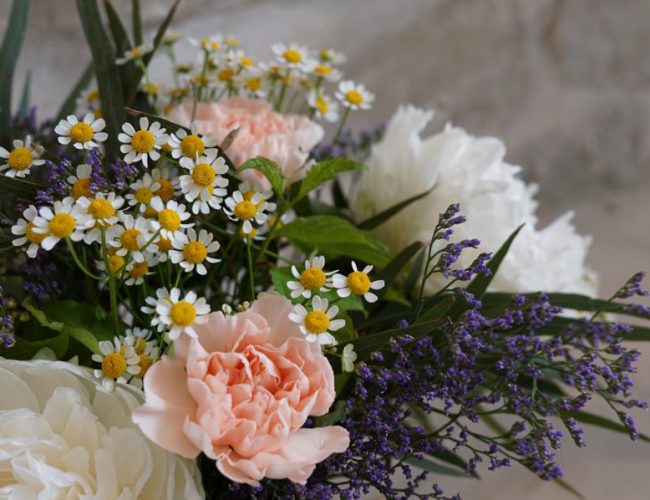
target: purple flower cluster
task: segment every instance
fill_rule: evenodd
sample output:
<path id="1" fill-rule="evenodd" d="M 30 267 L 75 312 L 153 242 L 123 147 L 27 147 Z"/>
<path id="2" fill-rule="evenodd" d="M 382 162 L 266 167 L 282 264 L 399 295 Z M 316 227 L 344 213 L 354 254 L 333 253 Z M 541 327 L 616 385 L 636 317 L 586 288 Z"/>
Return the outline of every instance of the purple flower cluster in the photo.
<path id="1" fill-rule="evenodd" d="M 318 161 L 339 157 L 343 157 L 353 159 L 362 159 L 366 157 L 370 150 L 371 146 L 382 138 L 385 130 L 385 124 L 380 124 L 369 129 L 356 133 L 349 129 L 345 129 L 337 138 L 330 143 L 326 143 L 320 144 L 313 149 L 310 154 L 312 158 Z"/>
<path id="2" fill-rule="evenodd" d="M 14 318 L 9 309 L 11 302 L 10 298 L 5 293 L 1 286 L 0 289 L 0 347 L 10 348 L 15 344 L 14 327 Z"/>
<path id="3" fill-rule="evenodd" d="M 21 285 L 24 291 L 32 297 L 37 303 L 41 304 L 53 300 L 61 295 L 63 288 L 63 279 L 56 264 L 53 260 L 52 253 L 39 252 L 34 259 L 30 259 L 25 262 L 17 260 L 10 263 L 11 269 L 22 276 Z"/>

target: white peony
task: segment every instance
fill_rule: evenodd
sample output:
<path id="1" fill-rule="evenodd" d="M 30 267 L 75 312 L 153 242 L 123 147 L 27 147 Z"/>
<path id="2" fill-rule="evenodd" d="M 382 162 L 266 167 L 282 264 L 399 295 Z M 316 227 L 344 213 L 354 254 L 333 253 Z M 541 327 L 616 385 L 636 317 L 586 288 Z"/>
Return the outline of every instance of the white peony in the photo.
<path id="1" fill-rule="evenodd" d="M 162 449 L 145 438 L 131 420 L 131 409 L 142 405 L 143 397 L 140 392 L 127 386 L 119 386 L 112 394 L 101 390 L 89 370 L 69 363 L 41 360 L 19 361 L 0 358 L 0 386 L 2 390 L 0 401 L 0 498 L 15 499 L 85 499 L 104 500 L 151 499 L 202 499 L 202 490 L 196 479 L 198 472 L 192 463 Z"/>
<path id="2" fill-rule="evenodd" d="M 504 161 L 505 146 L 499 139 L 487 137 L 473 137 L 460 128 L 447 125 L 443 131 L 423 140 L 419 135 L 433 117 L 433 113 L 409 106 L 399 108 L 388 124 L 383 140 L 374 146 L 370 157 L 356 187 L 354 209 L 358 220 L 366 219 L 399 202 L 431 189 L 431 193 L 413 204 L 374 230 L 375 235 L 387 243 L 395 255 L 415 240 L 428 243 L 440 214 L 452 203 L 459 203 L 468 222 L 456 227 L 453 241 L 469 238 L 481 239 L 481 251 L 495 252 L 519 225 L 526 224 L 518 236 L 491 285 L 491 291 L 525 292 L 542 290 L 596 294 L 594 274 L 585 268 L 585 259 L 591 239 L 577 234 L 571 222 L 572 214 L 567 213 L 545 228 L 537 229 L 535 185 L 527 185 L 518 176 L 521 169 Z M 479 252 L 467 250 L 458 263 L 468 266 Z M 437 276 L 430 281 L 429 292 L 439 289 L 446 281 L 443 277 Z"/>

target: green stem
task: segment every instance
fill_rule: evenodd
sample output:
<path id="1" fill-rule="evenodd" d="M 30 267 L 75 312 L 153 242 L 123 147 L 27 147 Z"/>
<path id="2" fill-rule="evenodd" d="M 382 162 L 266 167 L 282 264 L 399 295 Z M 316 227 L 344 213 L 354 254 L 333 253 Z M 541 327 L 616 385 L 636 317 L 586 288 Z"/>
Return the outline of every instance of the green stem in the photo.
<path id="1" fill-rule="evenodd" d="M 253 262 L 251 248 L 251 244 L 246 244 L 247 252 L 248 264 L 249 270 L 248 268 L 249 275 L 251 300 L 254 301 L 255 299 L 255 288 L 253 270 Z"/>
<path id="2" fill-rule="evenodd" d="M 115 278 L 109 267 L 109 261 L 106 240 L 106 236 L 105 229 L 101 226 L 100 226 L 102 253 L 108 278 L 111 312 L 113 318 L 115 333 L 119 335 L 119 321 L 117 305 L 117 294 Z"/>
<path id="3" fill-rule="evenodd" d="M 336 142 L 343 130 L 343 128 L 348 118 L 350 112 L 350 108 L 346 107 L 344 112 L 340 123 L 333 140 L 332 139 L 332 143 Z"/>
<path id="4" fill-rule="evenodd" d="M 68 238 L 66 238 L 66 243 L 71 254 L 76 264 L 84 274 L 91 278 L 96 280 L 100 280 L 100 277 L 90 272 L 83 264 L 79 258 L 74 248 L 72 241 Z"/>

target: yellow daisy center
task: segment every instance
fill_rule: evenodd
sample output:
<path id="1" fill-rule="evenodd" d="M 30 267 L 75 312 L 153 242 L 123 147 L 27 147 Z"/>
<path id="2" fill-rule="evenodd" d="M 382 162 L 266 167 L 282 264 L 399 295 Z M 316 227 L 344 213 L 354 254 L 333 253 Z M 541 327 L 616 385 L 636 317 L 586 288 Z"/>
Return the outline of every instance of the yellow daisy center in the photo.
<path id="1" fill-rule="evenodd" d="M 194 241 L 185 245 L 183 249 L 183 256 L 184 260 L 192 264 L 198 264 L 204 261 L 208 253 L 207 249 L 204 244 L 199 241 Z"/>
<path id="2" fill-rule="evenodd" d="M 158 179 L 157 182 L 159 182 L 161 186 L 154 194 L 160 197 L 162 201 L 166 202 L 172 199 L 174 195 L 174 188 L 173 184 L 170 180 L 166 179 Z"/>
<path id="3" fill-rule="evenodd" d="M 216 177 L 216 173 L 213 167 L 207 163 L 200 163 L 196 165 L 192 171 L 192 177 L 194 182 L 198 185 L 203 187 L 212 186 L 213 183 Z"/>
<path id="4" fill-rule="evenodd" d="M 145 209 L 144 214 L 143 212 L 144 217 L 149 218 L 156 218 L 157 216 L 157 212 L 151 206 L 147 206 Z"/>
<path id="5" fill-rule="evenodd" d="M 357 295 L 363 295 L 369 291 L 370 287 L 370 280 L 367 274 L 360 271 L 356 271 L 349 274 L 347 278 L 347 285 L 351 292 Z"/>
<path id="6" fill-rule="evenodd" d="M 173 323 L 178 326 L 184 327 L 189 326 L 193 324 L 196 317 L 196 311 L 194 307 L 191 303 L 185 301 L 181 301 L 172 305 L 170 311 L 170 317 Z"/>
<path id="7" fill-rule="evenodd" d="M 179 214 L 173 210 L 169 209 L 163 209 L 158 215 L 158 221 L 165 230 L 172 231 L 177 231 L 181 224 L 181 220 Z"/>
<path id="8" fill-rule="evenodd" d="M 74 230 L 76 226 L 76 222 L 74 218 L 70 215 L 66 213 L 55 214 L 49 223 L 49 230 L 51 234 L 58 238 L 65 238 L 69 236 Z"/>
<path id="9" fill-rule="evenodd" d="M 79 122 L 72 126 L 70 131 L 69 136 L 71 140 L 77 143 L 84 143 L 90 141 L 93 137 L 94 132 L 91 126 L 84 122 Z"/>
<path id="10" fill-rule="evenodd" d="M 135 59 L 136 58 L 141 58 L 142 54 L 142 51 L 140 47 L 134 47 L 131 52 L 131 57 Z"/>
<path id="11" fill-rule="evenodd" d="M 144 354 L 140 354 L 139 356 L 139 360 L 138 365 L 140 367 L 140 371 L 136 376 L 140 378 L 143 378 L 146 373 L 153 363 L 153 361 L 148 355 Z"/>
<path id="12" fill-rule="evenodd" d="M 144 85 L 144 88 L 145 92 L 153 96 L 157 96 L 158 92 L 158 86 L 154 83 L 149 82 Z"/>
<path id="13" fill-rule="evenodd" d="M 163 252 L 167 252 L 172 249 L 172 245 L 171 240 L 168 239 L 161 236 L 157 242 L 158 251 Z"/>
<path id="14" fill-rule="evenodd" d="M 201 155 L 204 153 L 205 147 L 203 140 L 199 136 L 192 134 L 193 135 L 188 135 L 181 140 L 180 147 L 181 151 L 184 156 L 194 159 L 197 154 Z"/>
<path id="15" fill-rule="evenodd" d="M 328 65 L 318 65 L 314 68 L 314 72 L 319 75 L 328 75 L 332 73 L 332 67 Z"/>
<path id="16" fill-rule="evenodd" d="M 254 77 L 256 78 L 250 78 L 246 80 L 245 85 L 248 91 L 255 92 L 257 91 L 261 88 L 262 82 L 260 78 Z"/>
<path id="17" fill-rule="evenodd" d="M 87 197 L 91 197 L 90 186 L 90 178 L 81 178 L 74 182 L 71 188 L 71 193 L 74 198 L 77 199 L 83 196 Z"/>
<path id="18" fill-rule="evenodd" d="M 234 209 L 234 213 L 236 217 L 240 220 L 247 220 L 251 219 L 255 216 L 257 212 L 257 208 L 255 204 L 248 200 L 244 200 L 236 204 Z"/>
<path id="19" fill-rule="evenodd" d="M 153 193 L 149 188 L 145 187 L 140 187 L 142 188 L 137 189 L 135 193 L 135 197 L 138 202 L 145 205 L 149 203 L 153 197 Z"/>
<path id="20" fill-rule="evenodd" d="M 354 105 L 359 105 L 363 103 L 363 94 L 360 92 L 356 90 L 349 90 L 345 95 L 346 100 L 350 103 Z"/>
<path id="21" fill-rule="evenodd" d="M 134 340 L 135 340 L 133 346 L 134 349 L 137 354 L 144 354 L 145 351 L 147 346 L 147 343 L 145 339 L 141 337 L 135 337 Z"/>
<path id="22" fill-rule="evenodd" d="M 33 222 L 29 222 L 26 226 L 25 231 L 25 235 L 29 242 L 39 245 L 47 236 L 47 233 L 38 233 L 33 231 L 35 226 Z"/>
<path id="23" fill-rule="evenodd" d="M 310 267 L 303 272 L 300 277 L 300 282 L 303 287 L 310 290 L 314 290 L 322 288 L 326 282 L 326 275 L 320 268 Z"/>
<path id="24" fill-rule="evenodd" d="M 92 215 L 96 219 L 104 219 L 109 218 L 115 215 L 116 211 L 112 204 L 108 200 L 102 199 L 95 199 L 89 204 L 88 209 L 88 213 Z"/>
<path id="25" fill-rule="evenodd" d="M 141 234 L 140 230 L 133 228 L 124 231 L 120 237 L 121 246 L 130 251 L 136 251 L 139 249 L 138 238 Z"/>
<path id="26" fill-rule="evenodd" d="M 18 147 L 13 150 L 9 155 L 7 161 L 9 167 L 13 170 L 21 171 L 26 169 L 30 167 L 32 163 L 33 159 L 32 152 L 28 148 L 24 147 Z"/>
<path id="27" fill-rule="evenodd" d="M 248 67 L 253 66 L 254 62 L 255 61 L 251 58 L 247 56 L 243 56 L 240 60 L 240 64 L 245 67 Z"/>
<path id="28" fill-rule="evenodd" d="M 93 111 L 93 112 L 95 119 L 99 119 L 103 117 L 103 113 L 101 109 L 102 108 L 98 108 Z"/>
<path id="29" fill-rule="evenodd" d="M 90 92 L 89 92 L 86 99 L 88 103 L 92 103 L 93 102 L 99 98 L 99 94 L 98 90 L 94 90 Z"/>
<path id="30" fill-rule="evenodd" d="M 115 274 L 123 267 L 125 263 L 125 259 L 122 257 L 117 255 L 113 255 L 108 258 L 108 266 L 111 273 L 111 274 Z"/>
<path id="31" fill-rule="evenodd" d="M 234 75 L 234 70 L 231 68 L 227 67 L 219 71 L 217 74 L 218 79 L 223 82 L 230 81 Z"/>
<path id="32" fill-rule="evenodd" d="M 148 263 L 145 261 L 141 262 L 135 262 L 133 265 L 131 270 L 129 271 L 129 275 L 134 278 L 139 278 L 144 276 L 148 271 Z"/>
<path id="33" fill-rule="evenodd" d="M 327 101 L 320 96 L 316 98 L 315 106 L 321 114 L 326 114 L 328 111 L 328 105 Z"/>
<path id="34" fill-rule="evenodd" d="M 142 154 L 150 152 L 154 148 L 155 142 L 155 138 L 152 132 L 145 130 L 137 130 L 133 135 L 131 139 L 131 145 L 135 151 Z"/>
<path id="35" fill-rule="evenodd" d="M 256 230 L 255 228 L 251 228 L 251 230 L 248 234 L 244 232 L 243 228 L 239 228 L 238 233 L 239 237 L 243 239 L 246 239 L 253 240 L 256 234 Z"/>
<path id="36" fill-rule="evenodd" d="M 315 334 L 320 334 L 326 331 L 329 325 L 330 321 L 328 317 L 324 312 L 319 310 L 315 310 L 307 313 L 305 317 L 304 322 L 305 327 L 310 333 Z"/>
<path id="37" fill-rule="evenodd" d="M 320 49 L 319 52 L 319 56 L 321 60 L 327 61 L 331 59 L 331 55 L 329 50 L 327 49 Z"/>
<path id="38" fill-rule="evenodd" d="M 113 379 L 117 379 L 126 371 L 127 367 L 127 362 L 123 355 L 119 353 L 115 352 L 107 355 L 103 358 L 101 366 L 102 366 L 102 371 L 107 378 Z"/>
<path id="39" fill-rule="evenodd" d="M 288 49 L 284 51 L 283 56 L 286 61 L 290 63 L 298 63 L 302 61 L 302 55 L 299 50 L 292 49 Z"/>

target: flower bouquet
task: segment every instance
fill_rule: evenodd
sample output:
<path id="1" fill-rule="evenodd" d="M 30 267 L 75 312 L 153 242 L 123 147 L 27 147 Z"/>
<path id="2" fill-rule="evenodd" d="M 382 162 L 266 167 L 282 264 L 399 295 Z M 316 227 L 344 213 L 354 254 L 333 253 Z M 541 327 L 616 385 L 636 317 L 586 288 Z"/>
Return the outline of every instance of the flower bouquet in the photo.
<path id="1" fill-rule="evenodd" d="M 482 466 L 492 470 L 517 462 L 535 474 L 571 490 L 554 458 L 565 433 L 578 446 L 584 446 L 581 425 L 593 425 L 648 440 L 638 432 L 629 411 L 647 406 L 632 396 L 630 374 L 640 353 L 625 346 L 625 340 L 650 340 L 650 310 L 627 299 L 646 294 L 637 273 L 607 300 L 596 299 L 595 274 L 583 265 L 590 239 L 576 234 L 568 214 L 544 229 L 537 229 L 535 189 L 518 178 L 519 168 L 504 162 L 505 148 L 496 138 L 478 138 L 450 125 L 427 139 L 420 136 L 433 114 L 410 106 L 401 107 L 386 125 L 355 133 L 345 126 L 350 115 L 370 108 L 375 96 L 362 85 L 342 77 L 345 56 L 331 49 L 312 51 L 296 43 L 272 45 L 269 62 L 255 61 L 232 35 L 190 39 L 194 55 L 180 59 L 175 48 L 185 40 L 167 30 L 178 6 L 176 2 L 151 41 L 144 40 L 138 0 L 133 1 L 133 22 L 123 22 L 109 1 L 77 0 L 78 11 L 93 59 L 54 118 L 40 122 L 29 105 L 27 88 L 17 110 L 11 107 L 13 72 L 30 9 L 28 0 L 14 0 L 0 55 L 1 327 L 0 494 L 3 498 L 356 498 L 377 492 L 388 498 L 449 498 L 437 483 L 441 475 L 475 476 Z M 167 78 L 154 82 L 148 68 L 165 57 L 173 70 Z M 590 413 L 588 402 L 602 397 L 611 414 Z"/>

